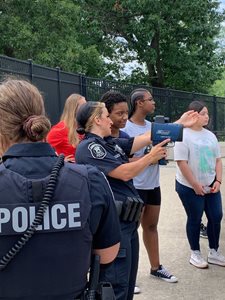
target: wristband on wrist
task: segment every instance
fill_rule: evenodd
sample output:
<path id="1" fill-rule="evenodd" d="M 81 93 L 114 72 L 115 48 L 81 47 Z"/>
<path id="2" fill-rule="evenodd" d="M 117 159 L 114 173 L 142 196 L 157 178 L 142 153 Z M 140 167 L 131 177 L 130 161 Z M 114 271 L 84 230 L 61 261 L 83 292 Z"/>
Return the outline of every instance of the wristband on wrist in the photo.
<path id="1" fill-rule="evenodd" d="M 219 182 L 221 185 L 221 181 L 220 181 L 216 179 L 215 181 Z"/>

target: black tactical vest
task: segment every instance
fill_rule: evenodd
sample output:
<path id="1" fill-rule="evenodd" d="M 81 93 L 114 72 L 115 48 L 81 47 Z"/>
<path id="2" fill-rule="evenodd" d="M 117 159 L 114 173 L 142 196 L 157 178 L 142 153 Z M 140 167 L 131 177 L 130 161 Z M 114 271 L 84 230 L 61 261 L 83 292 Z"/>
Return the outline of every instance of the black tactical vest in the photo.
<path id="1" fill-rule="evenodd" d="M 54 195 L 49 207 L 45 213 L 43 223 L 34 235 L 3 271 L 0 272 L 0 299 L 28 299 L 32 300 L 57 299 L 63 300 L 72 299 L 84 290 L 86 283 L 86 275 L 89 269 L 91 252 L 92 236 L 88 223 L 88 219 L 91 208 L 91 202 L 89 192 L 87 171 L 86 167 L 73 164 L 67 164 L 61 169 Z M 32 222 L 45 190 L 49 177 L 38 180 L 31 180 L 7 169 L 1 163 L 0 168 L 0 258 L 2 258 L 24 232 Z"/>

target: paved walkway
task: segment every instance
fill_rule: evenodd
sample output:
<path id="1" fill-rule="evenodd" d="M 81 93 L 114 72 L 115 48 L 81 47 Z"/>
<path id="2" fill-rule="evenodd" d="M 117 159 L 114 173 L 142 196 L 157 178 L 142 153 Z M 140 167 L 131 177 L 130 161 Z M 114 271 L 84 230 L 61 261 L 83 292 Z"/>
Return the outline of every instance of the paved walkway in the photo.
<path id="1" fill-rule="evenodd" d="M 142 241 L 141 228 L 139 228 L 140 244 L 140 261 L 137 281 L 143 293 L 134 296 L 134 300 L 162 300 L 169 299 L 174 300 L 178 299 L 193 300 L 220 300 L 225 299 L 225 268 L 211 265 L 208 269 L 202 270 L 195 268 L 189 264 L 189 260 L 190 252 L 185 231 L 186 215 L 179 199 L 174 189 L 175 167 L 175 163 L 171 162 L 166 166 L 161 167 L 161 174 L 162 204 L 159 225 L 160 251 L 161 263 L 180 279 L 177 283 L 168 283 L 154 278 L 150 278 L 149 273 L 149 264 L 146 252 Z M 222 226 L 220 242 L 220 248 L 225 256 L 225 217 L 222 222 Z M 207 257 L 208 239 L 200 239 L 203 256 Z M 223 197 L 223 203 L 225 200 L 225 185 L 224 180 L 221 189 Z M 225 159 L 222 166 L 225 179 Z M 224 205 L 224 217 L 225 215 L 225 203 Z"/>

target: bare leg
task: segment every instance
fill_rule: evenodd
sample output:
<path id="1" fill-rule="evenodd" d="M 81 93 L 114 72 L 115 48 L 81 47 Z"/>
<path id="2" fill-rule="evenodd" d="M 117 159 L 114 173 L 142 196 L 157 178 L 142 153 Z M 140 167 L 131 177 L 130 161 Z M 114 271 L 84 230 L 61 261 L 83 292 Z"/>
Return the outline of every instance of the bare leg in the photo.
<path id="1" fill-rule="evenodd" d="M 146 205 L 143 212 L 142 216 L 141 223 L 143 230 L 143 239 L 148 255 L 151 266 L 151 270 L 157 270 L 160 264 L 159 253 L 159 248 L 158 233 L 157 228 L 159 217 L 160 209 L 160 205 Z"/>

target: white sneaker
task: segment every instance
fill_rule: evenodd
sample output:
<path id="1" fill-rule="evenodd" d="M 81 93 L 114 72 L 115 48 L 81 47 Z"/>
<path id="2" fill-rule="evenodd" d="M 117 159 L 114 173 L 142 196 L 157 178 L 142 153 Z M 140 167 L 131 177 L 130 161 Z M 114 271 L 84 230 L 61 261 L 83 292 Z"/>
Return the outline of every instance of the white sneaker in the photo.
<path id="1" fill-rule="evenodd" d="M 208 264 L 203 258 L 200 251 L 198 250 L 193 250 L 195 251 L 191 251 L 191 257 L 189 262 L 191 262 L 189 263 L 195 266 L 195 267 L 203 269 L 208 268 Z"/>
<path id="2" fill-rule="evenodd" d="M 134 294 L 140 294 L 141 293 L 141 289 L 137 286 L 135 286 L 134 290 Z"/>
<path id="3" fill-rule="evenodd" d="M 209 250 L 208 259 L 208 263 L 217 265 L 225 267 L 225 257 L 218 251 L 220 250 L 211 249 Z"/>

